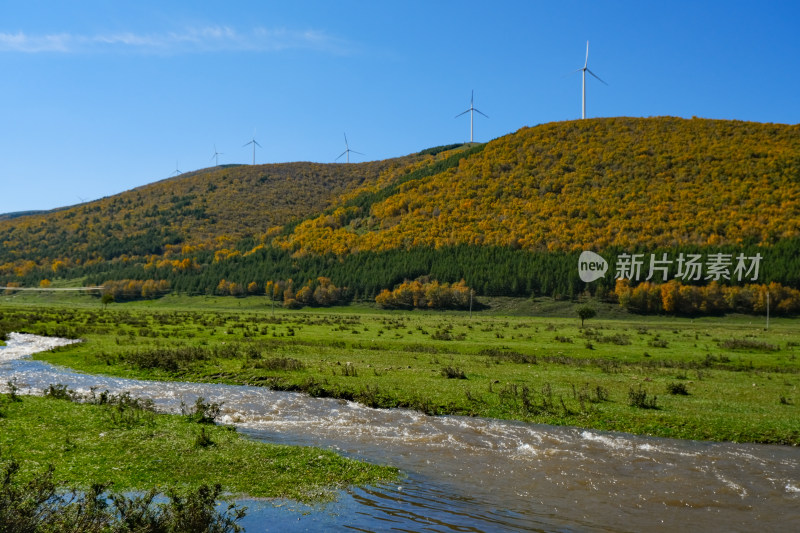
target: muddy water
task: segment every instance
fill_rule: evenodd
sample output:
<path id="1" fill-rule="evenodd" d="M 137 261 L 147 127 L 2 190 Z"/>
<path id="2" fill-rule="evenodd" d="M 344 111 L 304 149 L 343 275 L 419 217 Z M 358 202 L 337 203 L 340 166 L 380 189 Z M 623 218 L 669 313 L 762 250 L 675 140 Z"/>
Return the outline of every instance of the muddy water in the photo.
<path id="1" fill-rule="evenodd" d="M 638 437 L 625 434 L 457 417 L 431 417 L 403 410 L 375 410 L 346 402 L 250 387 L 135 381 L 78 374 L 20 357 L 31 351 L 45 348 L 37 338 L 13 335 L 7 348 L 0 350 L 0 384 L 14 378 L 23 390 L 37 392 L 51 383 L 63 383 L 76 390 L 88 391 L 91 386 L 153 399 L 165 411 L 176 412 L 182 400 L 191 405 L 198 395 L 224 404 L 222 419 L 254 437 L 272 442 L 324 446 L 351 456 L 400 467 L 407 476 L 396 484 L 345 491 L 336 503 L 320 508 L 308 508 L 288 502 L 248 502 L 247 531 L 317 531 L 349 529 L 359 531 L 665 531 L 681 528 L 693 531 L 800 531 L 800 449 L 786 447 L 697 442 Z"/>

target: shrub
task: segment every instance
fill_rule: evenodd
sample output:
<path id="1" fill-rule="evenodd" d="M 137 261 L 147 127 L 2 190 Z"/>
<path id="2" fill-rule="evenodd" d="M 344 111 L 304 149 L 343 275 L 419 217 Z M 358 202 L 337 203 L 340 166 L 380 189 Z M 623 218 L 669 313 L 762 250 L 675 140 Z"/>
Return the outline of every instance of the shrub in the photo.
<path id="1" fill-rule="evenodd" d="M 468 379 L 465 373 L 462 369 L 450 367 L 449 366 L 441 370 L 441 374 L 445 377 L 449 379 Z"/>
<path id="2" fill-rule="evenodd" d="M 735 350 L 740 349 L 745 350 L 768 351 L 778 351 L 779 347 L 775 345 L 762 341 L 751 339 L 729 339 L 719 343 L 720 347 L 727 349 Z"/>
<path id="3" fill-rule="evenodd" d="M 629 406 L 647 409 L 658 409 L 657 404 L 657 396 L 649 396 L 646 390 L 640 385 L 637 391 L 632 388 L 629 389 Z"/>
<path id="4" fill-rule="evenodd" d="M 109 395 L 104 392 L 97 399 L 98 403 L 106 406 L 112 424 L 129 428 L 141 424 L 152 424 L 154 420 L 155 406 L 153 401 L 149 399 L 145 400 L 132 397 L 129 392 L 125 392 L 119 395 Z"/>
<path id="5" fill-rule="evenodd" d="M 107 493 L 110 484 L 94 483 L 85 491 L 71 490 L 66 493 L 53 481 L 54 469 L 52 465 L 26 483 L 16 480 L 21 465 L 13 460 L 0 468 L 0 532 L 78 531 L 84 533 L 97 533 L 111 531 L 178 532 L 239 533 L 244 529 L 236 523 L 245 517 L 247 509 L 231 504 L 223 511 L 217 511 L 216 501 L 222 493 L 221 485 L 210 487 L 205 485 L 181 495 L 171 489 L 167 491 L 168 503 L 153 504 L 159 493 L 154 489 L 139 497 L 129 497 L 123 494 Z"/>
<path id="6" fill-rule="evenodd" d="M 19 388 L 16 384 L 16 378 L 13 379 L 6 382 L 9 390 L 9 397 L 10 401 L 15 402 L 20 402 L 22 401 L 18 394 Z"/>
<path id="7" fill-rule="evenodd" d="M 672 382 L 667 385 L 667 390 L 670 394 L 675 395 L 689 395 L 686 385 L 684 383 L 676 382 Z"/>
<path id="8" fill-rule="evenodd" d="M 211 438 L 210 434 L 206 430 L 206 426 L 201 426 L 200 431 L 196 437 L 195 442 L 195 447 L 200 448 L 206 448 L 215 445 L 215 442 Z"/>
<path id="9" fill-rule="evenodd" d="M 75 391 L 68 389 L 67 385 L 61 384 L 50 384 L 47 389 L 44 390 L 44 395 L 46 398 L 66 400 L 73 401 L 76 397 Z"/>
<path id="10" fill-rule="evenodd" d="M 253 365 L 254 368 L 271 370 L 276 371 L 282 370 L 283 371 L 296 371 L 305 369 L 305 366 L 303 362 L 293 358 L 279 357 L 275 357 L 257 362 Z"/>
<path id="11" fill-rule="evenodd" d="M 204 397 L 201 396 L 196 399 L 195 404 L 193 409 L 188 409 L 184 402 L 181 403 L 181 411 L 184 416 L 195 422 L 203 424 L 213 424 L 221 411 L 222 403 L 207 403 Z"/>
<path id="12" fill-rule="evenodd" d="M 124 354 L 120 357 L 125 361 L 132 364 L 141 369 L 159 369 L 171 372 L 176 372 L 183 369 L 193 362 L 210 359 L 210 350 L 199 347 L 181 347 L 179 348 L 156 348 Z"/>
<path id="13" fill-rule="evenodd" d="M 499 360 L 504 360 L 520 364 L 538 364 L 538 360 L 536 354 L 529 355 L 514 351 L 507 351 L 495 348 L 487 348 L 479 351 L 479 355 L 489 356 Z"/>

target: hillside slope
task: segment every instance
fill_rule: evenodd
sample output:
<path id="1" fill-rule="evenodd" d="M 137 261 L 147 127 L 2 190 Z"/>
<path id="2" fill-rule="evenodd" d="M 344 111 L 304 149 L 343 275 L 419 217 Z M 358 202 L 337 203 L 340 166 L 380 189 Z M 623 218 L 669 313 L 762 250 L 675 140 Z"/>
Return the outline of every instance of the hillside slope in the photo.
<path id="1" fill-rule="evenodd" d="M 398 192 L 364 209 L 340 209 L 337 217 L 321 216 L 299 225 L 292 234 L 279 238 L 276 244 L 297 253 L 353 252 L 426 246 L 435 248 L 462 244 L 518 247 L 531 250 L 565 250 L 702 245 L 770 244 L 800 235 L 800 126 L 791 126 L 710 120 L 612 118 L 549 124 L 524 129 L 489 143 L 483 151 L 463 161 L 457 168 L 404 185 Z"/>
<path id="2" fill-rule="evenodd" d="M 23 274 L 38 267 L 49 267 L 56 271 L 64 266 L 141 258 L 150 255 L 174 255 L 197 249 L 213 250 L 228 246 L 243 238 L 261 235 L 294 219 L 318 213 L 339 195 L 414 161 L 415 157 L 410 157 L 355 165 L 302 163 L 212 168 L 180 175 L 110 197 L 70 208 L 0 221 L 0 275 Z"/>

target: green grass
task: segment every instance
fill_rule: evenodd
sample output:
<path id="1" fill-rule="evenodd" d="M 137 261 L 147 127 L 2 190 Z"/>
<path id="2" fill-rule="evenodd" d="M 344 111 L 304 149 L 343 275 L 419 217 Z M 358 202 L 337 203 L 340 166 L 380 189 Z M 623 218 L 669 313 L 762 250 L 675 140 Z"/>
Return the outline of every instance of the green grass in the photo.
<path id="1" fill-rule="evenodd" d="M 174 297 L 153 302 L 90 308 L 51 306 L 1 308 L 7 324 L 35 333 L 80 337 L 86 342 L 36 357 L 83 371 L 136 378 L 251 384 L 354 400 L 373 407 L 406 407 L 434 414 L 456 414 L 565 425 L 692 439 L 800 445 L 800 327 L 791 319 L 774 320 L 766 332 L 760 319 L 745 316 L 690 319 L 633 316 L 600 306 L 601 318 L 587 320 L 583 330 L 572 305 L 561 302 L 524 301 L 536 314 L 552 311 L 563 316 L 512 316 L 513 302 L 501 300 L 488 312 L 469 314 L 464 312 L 390 312 L 364 307 L 292 312 L 265 308 L 263 299 L 228 299 Z M 647 394 L 649 409 L 630 401 L 631 391 Z M 241 305 L 240 309 L 205 310 L 204 305 Z M 687 394 L 673 394 L 677 382 Z M 193 357 L 178 349 L 194 347 Z"/>
<path id="2" fill-rule="evenodd" d="M 352 485 L 365 485 L 396 478 L 397 470 L 344 458 L 332 452 L 314 448 L 274 445 L 251 440 L 236 432 L 233 428 L 193 422 L 189 417 L 142 412 L 135 416 L 118 416 L 119 410 L 110 405 L 77 404 L 67 400 L 27 396 L 12 401 L 9 395 L 0 395 L 0 464 L 13 459 L 21 464 L 20 477 L 25 478 L 41 473 L 49 465 L 54 465 L 56 478 L 84 489 L 96 483 L 112 482 L 114 491 L 164 489 L 185 490 L 218 483 L 232 495 L 273 498 L 288 498 L 308 502 L 331 499 L 337 489 Z"/>

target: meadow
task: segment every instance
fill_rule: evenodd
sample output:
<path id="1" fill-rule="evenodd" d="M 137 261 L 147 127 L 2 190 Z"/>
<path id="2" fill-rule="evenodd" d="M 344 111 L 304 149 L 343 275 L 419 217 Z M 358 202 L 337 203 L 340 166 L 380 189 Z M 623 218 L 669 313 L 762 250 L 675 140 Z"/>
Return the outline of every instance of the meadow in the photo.
<path id="1" fill-rule="evenodd" d="M 119 492 L 155 488 L 165 492 L 195 490 L 204 485 L 220 485 L 228 495 L 267 498 L 287 498 L 308 502 L 334 499 L 337 489 L 352 485 L 365 485 L 393 479 L 398 475 L 396 469 L 374 465 L 345 458 L 333 452 L 309 447 L 275 445 L 246 438 L 232 428 L 213 424 L 219 406 L 200 399 L 182 415 L 156 414 L 150 402 L 132 397 L 126 393 L 116 396 L 101 392 L 81 397 L 59 385 L 51 385 L 43 396 L 21 396 L 14 393 L 0 395 L 0 472 L 12 462 L 18 465 L 17 475 L 26 481 L 43 475 L 49 464 L 54 467 L 53 480 L 84 488 L 100 482 Z"/>
<path id="2" fill-rule="evenodd" d="M 0 329 L 84 339 L 84 342 L 34 357 L 85 372 L 137 378 L 257 385 L 355 401 L 371 407 L 415 409 L 433 415 L 465 415 L 628 432 L 673 438 L 800 445 L 800 360 L 800 329 L 793 319 L 772 320 L 767 330 L 762 317 L 735 316 L 688 319 L 660 316 L 643 317 L 620 312 L 619 308 L 599 306 L 599 316 L 581 325 L 572 303 L 520 301 L 494 301 L 482 312 L 382 311 L 368 306 L 296 310 L 272 309 L 264 298 L 190 298 L 176 296 L 150 302 L 114 304 L 105 309 L 95 302 L 66 305 L 29 301 L 3 303 Z"/>

